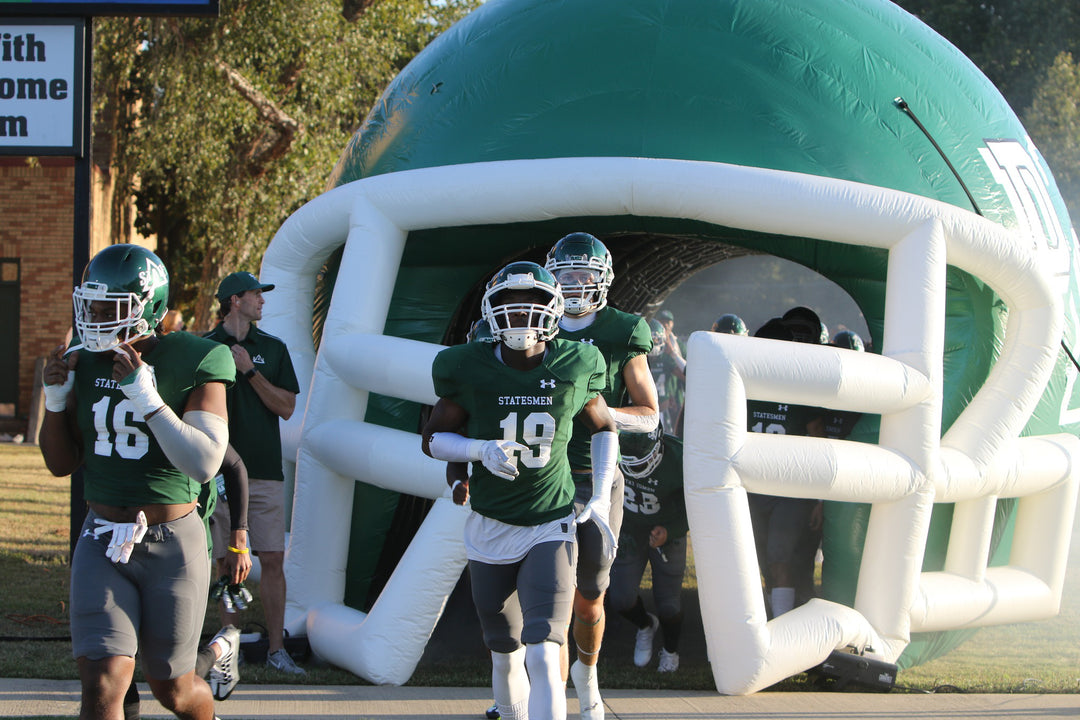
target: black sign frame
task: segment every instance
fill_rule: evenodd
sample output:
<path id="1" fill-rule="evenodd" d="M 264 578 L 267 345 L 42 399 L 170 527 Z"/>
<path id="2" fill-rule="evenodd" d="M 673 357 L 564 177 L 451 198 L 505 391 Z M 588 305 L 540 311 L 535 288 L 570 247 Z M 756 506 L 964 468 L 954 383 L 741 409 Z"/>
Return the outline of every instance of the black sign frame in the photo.
<path id="1" fill-rule="evenodd" d="M 220 13 L 220 0 L 191 0 L 187 2 L 177 0 L 161 3 L 148 2 L 144 0 L 116 0 L 112 2 L 105 0 L 87 0 L 83 2 L 68 0 L 60 2 L 20 0 L 0 0 L 0 16 L 57 16 L 80 17 L 115 16 L 176 16 L 217 17 Z"/>

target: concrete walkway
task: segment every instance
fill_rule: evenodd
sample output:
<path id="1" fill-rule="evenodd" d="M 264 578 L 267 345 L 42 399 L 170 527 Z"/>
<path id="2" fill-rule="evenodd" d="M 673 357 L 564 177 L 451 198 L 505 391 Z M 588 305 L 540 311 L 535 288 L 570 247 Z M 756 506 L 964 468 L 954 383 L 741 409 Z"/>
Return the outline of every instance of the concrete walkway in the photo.
<path id="1" fill-rule="evenodd" d="M 608 720 L 685 720 L 709 718 L 791 720 L 978 720 L 1000 718 L 1049 719 L 1080 718 L 1080 695 L 982 694 L 912 694 L 895 691 L 887 694 L 835 693 L 761 693 L 744 697 L 729 697 L 707 692 L 608 690 L 604 692 Z M 492 700 L 486 688 L 430 688 L 370 686 L 240 685 L 229 700 L 217 704 L 217 713 L 226 720 L 321 720 L 326 718 L 417 720 L 455 718 L 479 720 Z M 79 703 L 78 681 L 0 679 L 0 717 L 77 716 Z M 150 696 L 148 689 L 143 686 L 143 718 L 172 718 Z M 571 689 L 568 705 L 570 718 L 577 718 L 577 702 Z"/>

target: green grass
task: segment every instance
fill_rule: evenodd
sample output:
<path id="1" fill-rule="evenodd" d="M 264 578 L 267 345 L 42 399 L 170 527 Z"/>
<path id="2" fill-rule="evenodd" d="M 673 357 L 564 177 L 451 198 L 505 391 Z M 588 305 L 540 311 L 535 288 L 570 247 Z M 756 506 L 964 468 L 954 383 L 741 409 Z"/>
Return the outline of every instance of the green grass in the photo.
<path id="1" fill-rule="evenodd" d="M 68 549 L 69 479 L 53 477 L 45 470 L 38 448 L 0 444 L 0 567 L 0 678 L 77 679 L 75 662 L 71 659 L 67 607 L 69 586 Z M 898 685 L 925 691 L 948 684 L 966 692 L 1015 692 L 1080 693 L 1080 551 L 1080 539 L 1075 532 L 1060 616 L 1043 622 L 983 629 L 946 656 L 899 673 Z M 633 666 L 629 653 L 615 650 L 632 645 L 632 638 L 620 637 L 618 642 L 604 641 L 612 651 L 605 655 L 600 668 L 601 686 L 615 688 L 714 690 L 711 672 L 705 660 L 683 661 L 678 673 L 667 676 Z M 422 662 L 408 684 L 415 686 L 488 686 L 491 666 L 484 657 L 463 657 Z M 243 683 L 368 684 L 347 671 L 313 662 L 307 664 L 308 673 L 301 681 L 258 665 L 244 666 Z M 803 691 L 814 688 L 803 675 L 779 683 L 773 690 Z M 207 613 L 204 631 L 208 636 L 219 628 L 216 610 Z M 616 618 L 608 625 L 627 635 L 626 623 Z M 249 617 L 261 618 L 257 592 Z M 691 571 L 686 593 L 697 594 Z"/>

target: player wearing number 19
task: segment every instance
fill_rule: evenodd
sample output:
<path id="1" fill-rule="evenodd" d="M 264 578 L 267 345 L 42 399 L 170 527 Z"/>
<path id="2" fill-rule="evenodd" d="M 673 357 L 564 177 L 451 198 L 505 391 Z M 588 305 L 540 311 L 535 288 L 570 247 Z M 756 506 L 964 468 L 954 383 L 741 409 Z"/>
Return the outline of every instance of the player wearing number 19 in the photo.
<path id="1" fill-rule="evenodd" d="M 598 349 L 584 343 L 555 339 L 564 301 L 553 275 L 535 263 L 514 262 L 499 271 L 486 286 L 481 308 L 496 343 L 467 343 L 445 349 L 434 360 L 432 374 L 439 399 L 423 432 L 423 452 L 439 460 L 474 463 L 470 480 L 454 482 L 454 501 L 461 505 L 472 499 L 464 536 L 473 594 L 487 647 L 492 651 L 492 691 L 502 718 L 565 718 L 565 690 L 559 667 L 559 647 L 565 643 L 573 598 L 576 525 L 591 521 L 608 534 L 608 498 L 617 460 L 617 434 L 601 392 L 605 384 L 605 363 Z M 593 499 L 574 522 L 574 486 L 566 449 L 576 419 L 592 433 Z"/>
<path id="2" fill-rule="evenodd" d="M 136 651 L 141 654 L 144 675 L 155 697 L 177 717 L 210 720 L 215 716 L 210 688 L 194 671 L 209 582 L 206 530 L 195 508 L 201 486 L 216 474 L 227 447 L 226 386 L 236 375 L 229 349 L 186 333 L 155 334 L 166 309 L 169 281 L 165 267 L 154 253 L 134 245 L 113 245 L 99 252 L 89 263 L 74 294 L 77 344 L 57 346 L 46 365 L 43 376 L 46 411 L 39 442 L 48 470 L 60 477 L 83 467 L 88 514 L 72 557 L 71 588 L 71 635 L 82 686 L 81 718 L 118 718 L 133 675 Z"/>

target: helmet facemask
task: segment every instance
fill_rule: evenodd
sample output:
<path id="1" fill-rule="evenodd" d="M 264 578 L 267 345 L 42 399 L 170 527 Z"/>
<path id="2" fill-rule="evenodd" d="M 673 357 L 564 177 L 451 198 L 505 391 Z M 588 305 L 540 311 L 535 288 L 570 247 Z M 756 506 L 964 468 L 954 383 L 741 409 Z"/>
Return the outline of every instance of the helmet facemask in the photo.
<path id="1" fill-rule="evenodd" d="M 577 316 L 599 311 L 607 305 L 607 295 L 612 279 L 610 267 L 605 274 L 603 264 L 598 258 L 583 256 L 574 260 L 549 263 L 548 269 L 553 273 L 563 291 L 566 314 Z"/>
<path id="2" fill-rule="evenodd" d="M 620 467 L 626 476 L 637 479 L 650 476 L 659 465 L 663 457 L 662 426 L 658 425 L 654 431 L 647 433 L 620 433 Z"/>
<path id="3" fill-rule="evenodd" d="M 83 348 L 91 352 L 104 352 L 115 349 L 119 345 L 149 334 L 153 330 L 145 318 L 149 293 L 141 298 L 133 293 L 125 292 L 110 292 L 104 283 L 87 281 L 74 289 L 73 298 L 75 323 Z M 93 303 L 112 303 L 114 307 L 113 319 L 97 322 L 93 321 L 92 307 Z"/>
<path id="4" fill-rule="evenodd" d="M 568 315 L 577 316 L 599 311 L 607 305 L 607 294 L 614 277 L 611 254 L 599 240 L 588 233 L 576 232 L 562 238 L 550 249 L 545 262 L 545 269 L 552 273 L 561 286 L 565 302 L 565 310 Z"/>
<path id="5" fill-rule="evenodd" d="M 558 286 L 544 269 L 531 264 L 514 263 L 496 275 L 489 284 L 482 299 L 482 316 L 486 320 L 495 341 L 502 342 L 511 350 L 526 350 L 541 342 L 552 339 L 558 332 L 558 323 L 563 313 L 563 298 Z M 535 297 L 531 300 L 521 298 L 526 293 Z M 548 277 L 537 277 L 541 272 Z"/>

